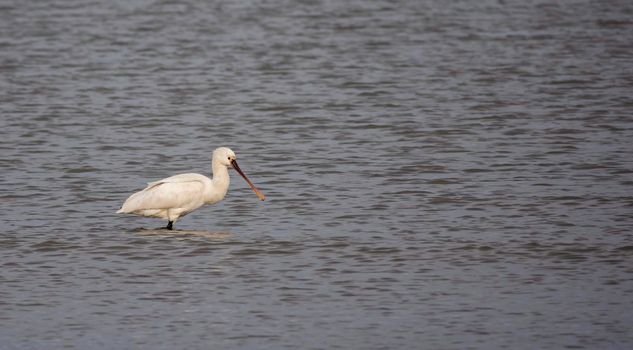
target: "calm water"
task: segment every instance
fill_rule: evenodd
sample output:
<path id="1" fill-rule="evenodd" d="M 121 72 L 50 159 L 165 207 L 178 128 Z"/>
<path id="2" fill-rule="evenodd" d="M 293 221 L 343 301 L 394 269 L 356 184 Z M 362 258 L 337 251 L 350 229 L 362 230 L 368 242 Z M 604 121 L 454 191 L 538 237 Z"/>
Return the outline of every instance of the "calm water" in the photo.
<path id="1" fill-rule="evenodd" d="M 584 348 L 591 349 L 630 349 L 633 345 L 633 63 L 633 4 L 628 1 L 573 1 L 556 4 L 549 1 L 206 1 L 32 2 L 8 0 L 0 4 L 0 207 L 3 217 L 0 239 L 0 349 L 185 349 L 497 349 Z M 195 212 L 176 224 L 179 232 L 156 231 L 162 221 L 114 214 L 126 197 L 149 181 L 184 172 L 210 173 L 210 151 L 227 145 L 237 152 L 241 167 L 269 198 L 262 203 L 235 173 L 226 201 Z"/>

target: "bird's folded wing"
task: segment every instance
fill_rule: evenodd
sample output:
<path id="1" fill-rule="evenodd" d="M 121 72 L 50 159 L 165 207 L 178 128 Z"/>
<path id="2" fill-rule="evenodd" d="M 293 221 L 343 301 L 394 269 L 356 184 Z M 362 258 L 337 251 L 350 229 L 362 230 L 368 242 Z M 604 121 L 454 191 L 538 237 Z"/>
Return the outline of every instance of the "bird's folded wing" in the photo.
<path id="1" fill-rule="evenodd" d="M 121 209 L 121 212 L 132 212 L 145 209 L 159 209 L 178 208 L 185 207 L 193 201 L 197 201 L 202 195 L 204 188 L 204 184 L 199 177 L 193 176 L 187 176 L 191 174 L 182 174 L 151 183 L 143 190 L 132 195 L 126 200 Z"/>
<path id="2" fill-rule="evenodd" d="M 176 183 L 197 182 L 204 183 L 204 181 L 208 179 L 202 175 L 194 173 L 186 173 L 172 176 L 164 179 L 148 183 L 146 190 L 157 185 L 164 183 Z"/>

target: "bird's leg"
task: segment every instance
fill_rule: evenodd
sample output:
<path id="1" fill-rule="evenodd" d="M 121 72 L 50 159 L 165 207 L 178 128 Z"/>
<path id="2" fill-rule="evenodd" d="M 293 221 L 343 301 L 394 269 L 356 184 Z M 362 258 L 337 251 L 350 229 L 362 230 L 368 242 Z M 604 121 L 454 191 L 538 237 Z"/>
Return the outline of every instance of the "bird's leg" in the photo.
<path id="1" fill-rule="evenodd" d="M 169 230 L 173 230 L 173 221 L 169 221 L 166 227 L 165 228 Z"/>

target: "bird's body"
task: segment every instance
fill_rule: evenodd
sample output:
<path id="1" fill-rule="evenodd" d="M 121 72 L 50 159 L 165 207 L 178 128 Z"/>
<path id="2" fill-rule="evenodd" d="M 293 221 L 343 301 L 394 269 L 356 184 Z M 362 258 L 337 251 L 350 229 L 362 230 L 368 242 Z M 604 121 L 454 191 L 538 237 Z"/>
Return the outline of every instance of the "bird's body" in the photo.
<path id="1" fill-rule="evenodd" d="M 141 191 L 135 193 L 128 198 L 117 213 L 126 213 L 149 217 L 161 218 L 168 221 L 167 229 L 171 229 L 174 222 L 206 204 L 214 204 L 222 200 L 227 194 L 230 183 L 228 168 L 235 168 L 245 179 L 261 200 L 265 199 L 264 195 L 251 183 L 237 165 L 235 153 L 224 146 L 213 151 L 212 167 L 213 179 L 200 174 L 190 173 L 176 175 L 157 181 L 148 183 L 147 187 Z"/>
<path id="2" fill-rule="evenodd" d="M 161 218 L 170 221 L 175 221 L 205 204 L 215 204 L 224 198 L 228 189 L 228 171 L 226 171 L 226 181 L 220 182 L 217 175 L 212 179 L 200 174 L 189 173 L 176 175 L 159 181 L 149 183 L 145 189 L 136 193 L 129 197 L 117 213 L 130 213 L 144 216 Z"/>

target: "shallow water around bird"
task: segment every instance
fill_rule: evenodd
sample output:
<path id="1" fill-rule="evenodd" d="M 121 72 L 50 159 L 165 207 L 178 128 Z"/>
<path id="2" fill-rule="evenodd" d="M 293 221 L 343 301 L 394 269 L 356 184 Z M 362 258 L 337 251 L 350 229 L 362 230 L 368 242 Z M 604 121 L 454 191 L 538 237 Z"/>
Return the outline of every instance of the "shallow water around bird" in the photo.
<path id="1" fill-rule="evenodd" d="M 548 348 L 625 349 L 633 347 L 633 157 L 633 45 L 633 5 L 629 2 L 463 1 L 136 1 L 90 3 L 9 1 L 0 5 L 0 207 L 3 219 L 0 235 L 0 349 L 338 349 L 525 349 Z M 227 198 L 215 206 L 202 208 L 176 223 L 176 231 L 160 230 L 161 220 L 113 214 L 127 197 L 150 181 L 189 171 L 210 175 L 210 152 L 221 145 L 234 149 L 241 167 L 268 198 L 262 203 L 235 172 Z"/>

